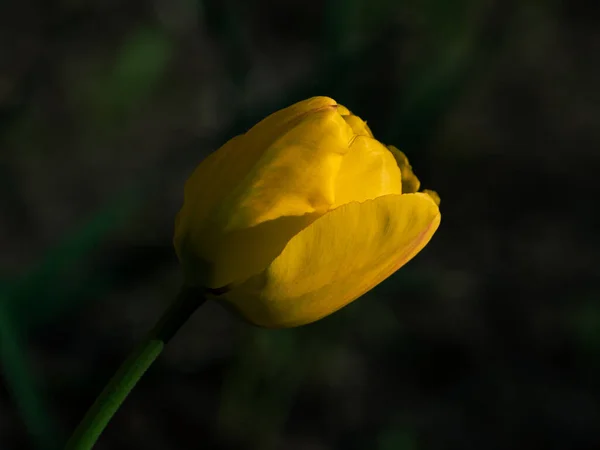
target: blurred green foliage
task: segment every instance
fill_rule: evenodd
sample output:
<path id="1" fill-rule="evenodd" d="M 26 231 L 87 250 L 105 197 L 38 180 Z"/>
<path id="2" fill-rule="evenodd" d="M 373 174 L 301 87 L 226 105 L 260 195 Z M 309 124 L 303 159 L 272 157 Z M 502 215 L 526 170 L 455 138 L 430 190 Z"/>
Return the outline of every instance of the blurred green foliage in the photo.
<path id="1" fill-rule="evenodd" d="M 215 130 L 211 143 L 218 145 L 278 108 L 311 95 L 330 95 L 348 106 L 359 104 L 366 95 L 351 75 L 356 72 L 382 70 L 376 81 L 383 83 L 387 75 L 381 68 L 399 61 L 380 61 L 380 50 L 394 33 L 422 34 L 418 47 L 403 55 L 404 79 L 388 82 L 390 110 L 376 135 L 410 152 L 414 162 L 426 157 L 421 151 L 436 135 L 435 131 L 448 112 L 471 85 L 488 70 L 520 10 L 535 8 L 554 8 L 559 2 L 503 2 L 495 4 L 473 0 L 456 1 L 332 0 L 324 2 L 324 18 L 320 26 L 317 71 L 278 95 L 244 109 L 232 106 L 235 111 L 227 128 Z M 43 386 L 27 357 L 27 337 L 38 328 L 112 292 L 115 273 L 94 270 L 90 262 L 94 254 L 145 205 L 158 189 L 144 173 L 113 201 L 109 201 L 78 228 L 68 233 L 63 241 L 52 247 L 29 271 L 0 285 L 0 347 L 4 380 L 38 449 L 50 449 L 59 437 Z M 397 341 L 402 329 L 393 313 L 385 305 L 356 303 L 322 322 L 300 330 L 271 331 L 240 327 L 236 350 L 221 391 L 218 418 L 219 431 L 224 437 L 261 450 L 276 448 L 293 405 L 308 377 L 324 363 L 349 330 L 367 337 L 376 349 L 394 342 L 399 348 L 408 344 Z M 168 77 L 180 50 L 176 35 L 151 20 L 133 21 L 112 53 L 92 57 L 82 74 L 66 93 L 89 140 L 104 139 L 108 145 L 125 133 L 128 122 L 142 114 Z M 251 3 L 198 2 L 197 13 L 206 20 L 206 32 L 216 39 L 229 79 L 241 97 L 254 64 L 246 20 L 253 10 Z M 45 122 L 34 104 L 14 124 L 8 134 L 19 150 L 34 155 L 45 151 L 64 137 L 52 134 L 53 125 Z M 586 354 L 596 359 L 600 345 L 600 312 L 595 297 L 569 316 L 570 331 Z M 381 425 L 377 439 L 370 445 L 379 450 L 418 450 L 417 436 L 409 426 Z M 431 293 L 434 289 L 430 275 L 408 268 L 394 277 L 393 291 L 400 284 L 405 292 Z M 17 189 L 17 184 L 2 176 L 8 191 Z M 384 284 L 377 293 L 384 294 L 390 285 Z"/>
<path id="2" fill-rule="evenodd" d="M 277 441 L 310 364 L 313 359 L 316 348 L 304 339 L 298 330 L 264 330 L 244 327 L 241 331 L 237 360 L 233 362 L 223 386 L 218 421 L 220 432 L 228 439 L 240 440 L 251 444 L 252 448 L 264 450 L 277 448 Z"/>
<path id="3" fill-rule="evenodd" d="M 407 431 L 393 428 L 382 432 L 379 437 L 377 450 L 417 450 L 416 440 L 412 433 Z"/>
<path id="4" fill-rule="evenodd" d="M 228 435 L 237 435 L 261 449 L 273 448 L 311 361 L 319 361 L 318 339 L 294 330 L 278 331 L 244 329 L 236 362 L 232 366 L 224 386 L 219 421 L 222 431 Z M 17 281 L 6 306 L 14 322 L 27 329 L 65 313 L 84 299 L 96 298 L 110 291 L 111 280 L 101 273 L 90 274 L 82 265 L 103 240 L 126 222 L 141 202 L 142 192 L 129 193 L 102 209 L 78 230 L 69 234 L 64 241 L 46 254 L 36 267 Z M 75 104 L 85 112 L 84 123 L 101 129 L 101 134 L 109 137 L 118 132 L 129 117 L 138 113 L 165 75 L 174 50 L 171 38 L 158 28 L 141 26 L 127 34 L 114 58 L 106 65 L 93 68 L 71 92 Z M 431 21 L 431 28 L 440 34 L 434 41 L 444 45 L 416 60 L 407 92 L 399 92 L 389 134 L 391 140 L 404 128 L 419 133 L 418 140 L 430 134 L 430 123 L 440 116 L 449 99 L 442 92 L 459 92 L 467 79 L 462 75 L 473 66 L 473 49 L 467 50 L 477 39 L 476 31 L 464 21 L 464 13 L 473 2 L 464 2 L 464 8 L 443 6 L 441 2 L 428 2 L 413 7 L 422 8 L 421 15 Z M 289 93 L 288 97 L 247 115 L 241 110 L 239 119 L 225 135 L 226 139 L 279 107 L 317 92 L 339 97 L 352 105 L 353 89 L 338 78 L 340 67 L 353 66 L 375 50 L 378 41 L 354 39 L 361 32 L 363 36 L 376 36 L 375 30 L 397 5 L 389 0 L 376 2 L 331 0 L 327 2 L 323 39 L 323 64 L 319 74 Z M 3 332 L 14 345 L 3 352 L 3 365 L 8 373 L 15 374 L 9 380 L 24 417 L 35 434 L 48 434 L 49 422 L 44 422 L 45 408 L 38 396 L 34 381 L 25 364 L 16 331 L 4 326 Z M 221 9 L 208 11 L 223 42 L 233 80 L 241 87 L 247 71 L 247 56 L 238 11 L 225 4 Z M 393 432 L 382 435 L 379 449 L 413 448 L 408 434 Z M 316 331 L 334 337 L 344 320 L 340 313 Z M 252 418 L 252 429 L 236 430 L 240 415 Z M 384 319 L 374 331 L 385 334 Z M 414 124 L 425 124 L 419 130 Z"/>
<path id="5" fill-rule="evenodd" d="M 593 300 L 584 302 L 580 307 L 576 309 L 570 320 L 571 330 L 583 350 L 591 355 L 597 355 L 600 351 L 600 307 L 597 295 Z"/>
<path id="6" fill-rule="evenodd" d="M 20 327 L 20 319 L 12 316 L 9 309 L 10 290 L 5 288 L 0 293 L 0 354 L 2 373 L 6 383 L 36 447 L 42 450 L 54 450 L 58 448 L 58 444 L 61 440 L 49 408 L 46 403 L 43 391 L 39 386 L 39 381 L 35 375 L 30 363 L 27 358 L 27 348 L 25 335 Z"/>
<path id="7" fill-rule="evenodd" d="M 102 273 L 92 272 L 84 265 L 89 262 L 90 255 L 100 247 L 105 239 L 127 223 L 141 203 L 137 192 L 126 192 L 97 212 L 77 230 L 73 230 L 63 241 L 48 251 L 35 267 L 15 281 L 11 293 L 7 298 L 6 308 L 24 329 L 41 325 L 45 321 L 51 321 L 85 299 L 96 298 L 102 292 L 106 292 L 110 289 L 111 281 Z"/>
<path id="8" fill-rule="evenodd" d="M 140 200 L 130 192 L 108 205 L 105 209 L 99 211 L 79 229 L 69 234 L 65 240 L 47 253 L 37 266 L 12 283 L 3 283 L 0 299 L 0 355 L 3 374 L 28 429 L 38 449 L 51 450 L 58 448 L 63 440 L 53 419 L 36 376 L 27 359 L 27 331 L 55 319 L 86 299 L 96 298 L 104 292 L 110 292 L 111 281 L 104 274 L 81 270 L 82 266 L 92 252 L 97 249 L 104 239 L 125 223 L 126 219 L 130 217 Z"/>
<path id="9" fill-rule="evenodd" d="M 168 36 L 159 29 L 142 26 L 126 36 L 117 53 L 107 67 L 101 66 L 93 70 L 80 80 L 81 84 L 72 90 L 73 101 L 89 115 L 85 119 L 85 124 L 99 127 L 103 134 L 119 131 L 132 115 L 138 113 L 151 96 L 166 72 L 173 50 L 173 45 Z"/>

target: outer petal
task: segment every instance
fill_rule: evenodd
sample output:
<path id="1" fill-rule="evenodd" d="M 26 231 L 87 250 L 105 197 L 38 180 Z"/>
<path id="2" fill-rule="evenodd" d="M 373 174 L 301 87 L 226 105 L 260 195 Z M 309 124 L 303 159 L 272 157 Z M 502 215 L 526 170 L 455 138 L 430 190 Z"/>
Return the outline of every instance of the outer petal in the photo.
<path id="1" fill-rule="evenodd" d="M 257 124 L 246 133 L 235 137 L 204 159 L 196 168 L 186 183 L 184 195 L 184 205 L 179 216 L 185 216 L 189 209 L 193 210 L 194 218 L 197 223 L 212 213 L 214 207 L 222 202 L 235 188 L 253 168 L 273 142 L 283 135 L 308 113 L 325 109 L 337 108 L 335 100 L 327 97 L 315 97 L 297 103 L 272 114 Z"/>
<path id="2" fill-rule="evenodd" d="M 435 203 L 439 206 L 441 201 L 440 197 L 437 192 L 430 190 L 426 189 L 422 191 L 422 192 L 430 196 Z"/>
<path id="3" fill-rule="evenodd" d="M 345 106 L 337 104 L 337 111 L 351 127 L 355 134 L 373 137 L 373 134 L 366 122 L 359 117 L 354 115 L 345 107 Z"/>
<path id="4" fill-rule="evenodd" d="M 402 194 L 402 185 L 400 171 L 392 154 L 386 147 L 376 140 L 360 134 L 353 141 L 349 151 L 344 158 L 336 181 L 335 202 L 333 208 L 354 201 L 360 202 L 391 194 Z"/>
<path id="5" fill-rule="evenodd" d="M 384 280 L 415 256 L 429 241 L 440 223 L 440 214 L 437 206 L 427 194 L 389 195 L 361 203 L 355 202 L 344 205 L 321 217 L 293 238 L 283 251 L 263 273 L 255 276 L 221 297 L 251 323 L 272 328 L 299 326 L 315 321 L 330 314 L 351 302 Z"/>
<path id="6" fill-rule="evenodd" d="M 406 155 L 394 146 L 388 146 L 388 148 L 391 152 L 396 160 L 397 164 L 401 171 L 402 181 L 402 193 L 413 193 L 418 191 L 420 187 L 420 182 L 414 173 Z"/>
<path id="7" fill-rule="evenodd" d="M 243 136 L 235 138 L 201 164 L 186 185 L 184 205 L 177 219 L 175 243 L 188 282 L 214 288 L 234 282 L 241 282 L 261 271 L 282 251 L 289 239 L 330 209 L 334 201 L 334 181 L 353 134 L 351 129 L 337 112 L 335 102 L 328 98 L 316 98 L 298 104 L 274 114 L 261 122 Z"/>
<path id="8" fill-rule="evenodd" d="M 349 146 L 354 135 L 351 129 L 337 112 L 335 107 L 328 107 L 302 115 L 294 121 L 294 126 L 278 136 L 266 149 L 256 164 L 252 167 L 219 209 L 219 219 L 226 225 L 226 229 L 246 228 L 283 216 L 300 215 L 317 211 L 326 212 L 335 201 L 334 183 L 344 156 L 349 150 Z M 249 146 L 262 145 L 262 141 L 258 138 L 258 145 L 249 132 L 243 143 Z"/>
<path id="9" fill-rule="evenodd" d="M 260 148 L 267 148 L 269 143 L 276 137 L 284 133 L 286 129 L 290 128 L 290 123 L 306 114 L 320 110 L 330 108 L 337 109 L 337 102 L 333 99 L 329 97 L 317 96 L 299 102 L 275 112 L 265 118 L 256 124 L 247 134 L 251 134 L 253 139 Z"/>
<path id="10" fill-rule="evenodd" d="M 244 174 L 243 170 L 254 163 L 247 159 L 247 155 L 244 151 L 244 140 L 242 134 L 231 139 L 219 149 L 206 157 L 196 168 L 185 184 L 184 193 L 184 203 L 176 218 L 174 243 L 177 251 L 180 246 L 179 241 L 190 226 L 196 226 L 203 224 L 206 219 L 228 194 L 234 190 L 240 179 Z"/>
<path id="11" fill-rule="evenodd" d="M 338 113 L 343 116 L 348 116 L 352 115 L 352 114 L 348 108 L 340 104 L 338 104 L 337 107 Z"/>
<path id="12" fill-rule="evenodd" d="M 344 119 L 352 129 L 355 134 L 363 136 L 374 137 L 372 132 L 365 121 L 363 121 L 360 117 L 353 115 L 349 115 L 347 116 L 343 116 Z"/>

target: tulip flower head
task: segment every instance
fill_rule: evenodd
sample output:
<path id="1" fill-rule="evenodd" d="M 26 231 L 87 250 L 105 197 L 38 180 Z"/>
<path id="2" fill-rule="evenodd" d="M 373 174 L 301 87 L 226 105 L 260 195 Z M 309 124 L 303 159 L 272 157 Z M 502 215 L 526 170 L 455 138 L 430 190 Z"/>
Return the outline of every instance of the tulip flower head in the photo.
<path id="1" fill-rule="evenodd" d="M 270 328 L 294 327 L 319 320 L 353 301 L 387 278 L 414 257 L 430 240 L 440 223 L 439 198 L 433 191 L 419 192 L 420 184 L 404 154 L 393 146 L 386 146 L 375 139 L 366 122 L 329 97 L 315 97 L 300 102 L 272 114 L 243 134 L 233 138 L 199 164 L 186 183 L 183 206 L 176 218 L 174 244 L 188 284 L 221 292 L 217 299 L 231 307 L 252 324 Z"/>

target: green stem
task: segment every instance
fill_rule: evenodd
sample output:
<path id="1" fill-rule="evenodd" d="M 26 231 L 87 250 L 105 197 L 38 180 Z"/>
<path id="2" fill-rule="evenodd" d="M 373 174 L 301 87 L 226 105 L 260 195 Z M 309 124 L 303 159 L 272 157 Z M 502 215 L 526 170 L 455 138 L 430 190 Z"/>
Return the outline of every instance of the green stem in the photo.
<path id="1" fill-rule="evenodd" d="M 163 315 L 154 328 L 138 348 L 134 350 L 118 370 L 99 396 L 77 428 L 67 444 L 65 450 L 88 450 L 92 448 L 111 419 L 131 391 L 146 371 L 157 358 L 166 344 L 205 300 L 203 293 L 196 289 L 184 288 L 170 307 Z"/>

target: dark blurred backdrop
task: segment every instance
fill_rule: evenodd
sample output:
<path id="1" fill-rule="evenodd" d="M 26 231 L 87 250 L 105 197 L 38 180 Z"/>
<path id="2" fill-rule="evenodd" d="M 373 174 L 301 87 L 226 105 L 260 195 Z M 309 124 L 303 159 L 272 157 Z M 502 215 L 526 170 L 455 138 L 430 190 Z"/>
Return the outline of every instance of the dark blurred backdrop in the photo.
<path id="1" fill-rule="evenodd" d="M 313 95 L 329 95 L 367 120 L 377 137 L 406 151 L 424 186 L 441 193 L 442 225 L 430 244 L 411 263 L 366 296 L 321 322 L 293 330 L 263 331 L 238 322 L 216 304 L 206 304 L 183 329 L 130 396 L 97 445 L 96 449 L 409 450 L 559 449 L 600 448 L 600 286 L 597 183 L 600 166 L 600 26 L 598 1 L 474 0 L 128 0 L 5 0 L 0 7 L 0 393 L 0 449 L 54 450 L 62 444 L 116 368 L 173 299 L 182 280 L 171 242 L 174 216 L 181 204 L 183 184 L 199 160 L 272 111 Z"/>

